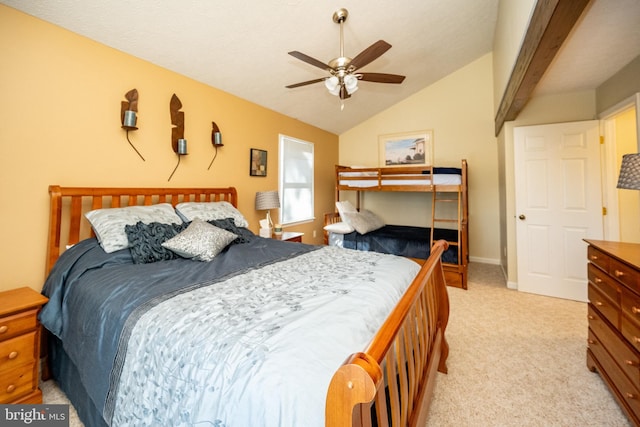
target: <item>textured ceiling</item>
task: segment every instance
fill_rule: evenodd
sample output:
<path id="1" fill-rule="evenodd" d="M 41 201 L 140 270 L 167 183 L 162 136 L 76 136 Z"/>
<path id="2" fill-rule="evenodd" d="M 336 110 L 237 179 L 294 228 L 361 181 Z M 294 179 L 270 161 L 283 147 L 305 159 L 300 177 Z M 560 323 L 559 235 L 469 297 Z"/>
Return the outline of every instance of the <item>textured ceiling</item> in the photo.
<path id="1" fill-rule="evenodd" d="M 498 0 L 401 0 L 393 2 L 378 0 L 315 1 L 309 0 L 244 0 L 240 1 L 200 0 L 168 1 L 164 0 L 109 1 L 99 0 L 0 0 L 4 4 L 145 60 L 338 135 L 492 50 Z M 594 0 L 587 13 L 596 17 L 585 16 L 581 23 L 598 26 L 596 32 L 575 30 L 567 45 L 574 42 L 575 48 L 565 48 L 543 80 L 539 93 L 558 92 L 595 87 L 640 53 L 640 0 Z M 402 85 L 360 82 L 358 92 L 345 102 L 343 111 L 338 98 L 329 94 L 322 83 L 291 89 L 284 88 L 289 84 L 325 77 L 324 71 L 289 56 L 287 52 L 296 50 L 326 63 L 339 55 L 339 26 L 332 21 L 333 12 L 342 6 L 348 9 L 349 16 L 344 26 L 345 55 L 353 57 L 380 38 L 394 46 L 378 59 L 360 70 L 366 72 L 377 72 L 406 75 Z M 621 38 L 625 40 L 624 49 L 612 50 L 611 43 Z M 609 59 L 595 58 L 592 52 Z"/>

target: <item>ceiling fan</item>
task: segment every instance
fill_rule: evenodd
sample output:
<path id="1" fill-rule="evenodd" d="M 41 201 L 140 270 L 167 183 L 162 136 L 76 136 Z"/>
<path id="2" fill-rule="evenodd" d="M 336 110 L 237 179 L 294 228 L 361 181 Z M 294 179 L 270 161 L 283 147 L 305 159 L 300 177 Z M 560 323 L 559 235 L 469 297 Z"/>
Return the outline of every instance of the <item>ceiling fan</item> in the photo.
<path id="1" fill-rule="evenodd" d="M 404 80 L 405 76 L 381 73 L 354 73 L 359 69 L 372 62 L 390 49 L 391 45 L 383 40 L 377 41 L 360 53 L 354 59 L 344 56 L 343 24 L 348 16 L 348 11 L 342 7 L 333 14 L 333 22 L 340 24 L 340 56 L 332 60 L 327 64 L 300 52 L 294 51 L 287 53 L 298 59 L 329 72 L 330 76 L 289 85 L 285 88 L 295 88 L 324 81 L 326 87 L 332 95 L 339 96 L 341 100 L 348 98 L 358 89 L 358 80 L 380 83 L 388 83 L 399 84 Z"/>

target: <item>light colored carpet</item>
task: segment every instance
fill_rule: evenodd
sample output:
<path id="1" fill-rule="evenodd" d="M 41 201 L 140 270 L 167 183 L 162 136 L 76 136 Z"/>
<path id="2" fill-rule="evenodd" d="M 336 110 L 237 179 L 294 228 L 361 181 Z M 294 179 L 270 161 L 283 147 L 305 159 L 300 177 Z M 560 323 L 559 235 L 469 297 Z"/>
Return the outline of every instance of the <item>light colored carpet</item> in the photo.
<path id="1" fill-rule="evenodd" d="M 471 263 L 469 278 L 469 291 L 450 288 L 451 313 L 447 336 L 450 347 L 447 375 L 438 374 L 427 427 L 501 426 L 563 426 L 631 426 L 599 376 L 586 368 L 586 345 L 587 331 L 586 304 L 523 293 L 507 289 L 500 266 Z M 65 396 L 51 380 L 42 384 L 45 403 L 69 403 Z M 82 426 L 74 409 L 70 408 L 70 427 Z"/>

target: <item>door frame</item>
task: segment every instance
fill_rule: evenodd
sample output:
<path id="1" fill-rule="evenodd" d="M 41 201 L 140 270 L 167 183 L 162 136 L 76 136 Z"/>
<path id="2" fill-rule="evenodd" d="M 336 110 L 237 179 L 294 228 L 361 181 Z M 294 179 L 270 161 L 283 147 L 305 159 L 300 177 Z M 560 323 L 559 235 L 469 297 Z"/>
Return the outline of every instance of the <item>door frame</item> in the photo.
<path id="1" fill-rule="evenodd" d="M 619 172 L 617 167 L 616 156 L 616 147 L 615 116 L 631 108 L 635 107 L 636 115 L 636 134 L 638 149 L 640 153 L 640 91 L 607 109 L 598 115 L 600 122 L 600 133 L 604 138 L 605 143 L 601 145 L 602 190 L 604 207 L 607 209 L 607 213 L 604 217 L 604 240 L 620 241 L 619 228 L 618 194 L 616 190 L 616 186 Z"/>

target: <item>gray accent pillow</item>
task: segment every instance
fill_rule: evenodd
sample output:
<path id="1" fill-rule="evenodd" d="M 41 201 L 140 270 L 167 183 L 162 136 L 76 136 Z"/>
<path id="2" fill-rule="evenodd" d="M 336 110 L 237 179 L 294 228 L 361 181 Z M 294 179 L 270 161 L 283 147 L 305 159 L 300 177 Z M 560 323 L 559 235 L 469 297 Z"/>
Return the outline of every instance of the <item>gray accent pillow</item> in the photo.
<path id="1" fill-rule="evenodd" d="M 134 225 L 139 222 L 147 224 L 154 222 L 166 224 L 180 224 L 183 222 L 177 214 L 171 204 L 167 203 L 145 206 L 133 206 L 118 208 L 107 208 L 94 210 L 86 213 L 85 216 L 90 223 L 102 248 L 108 253 L 129 247 L 129 243 L 125 229 L 125 225 Z"/>
<path id="2" fill-rule="evenodd" d="M 193 221 L 196 217 L 204 221 L 219 220 L 227 218 L 233 218 L 236 226 L 241 227 L 248 227 L 249 224 L 240 211 L 239 211 L 230 203 L 226 201 L 221 201 L 217 202 L 184 202 L 176 205 L 176 212 L 186 221 Z"/>
<path id="3" fill-rule="evenodd" d="M 163 243 L 162 246 L 171 250 L 184 258 L 189 258 L 200 261 L 210 261 L 238 237 L 237 235 L 214 226 L 196 217 L 186 229 L 179 234 Z"/>
<path id="4" fill-rule="evenodd" d="M 365 210 L 360 211 L 362 212 L 346 212 L 345 216 L 347 223 L 355 229 L 358 233 L 363 234 L 382 228 L 385 224 L 383 220 L 371 211 Z"/>

